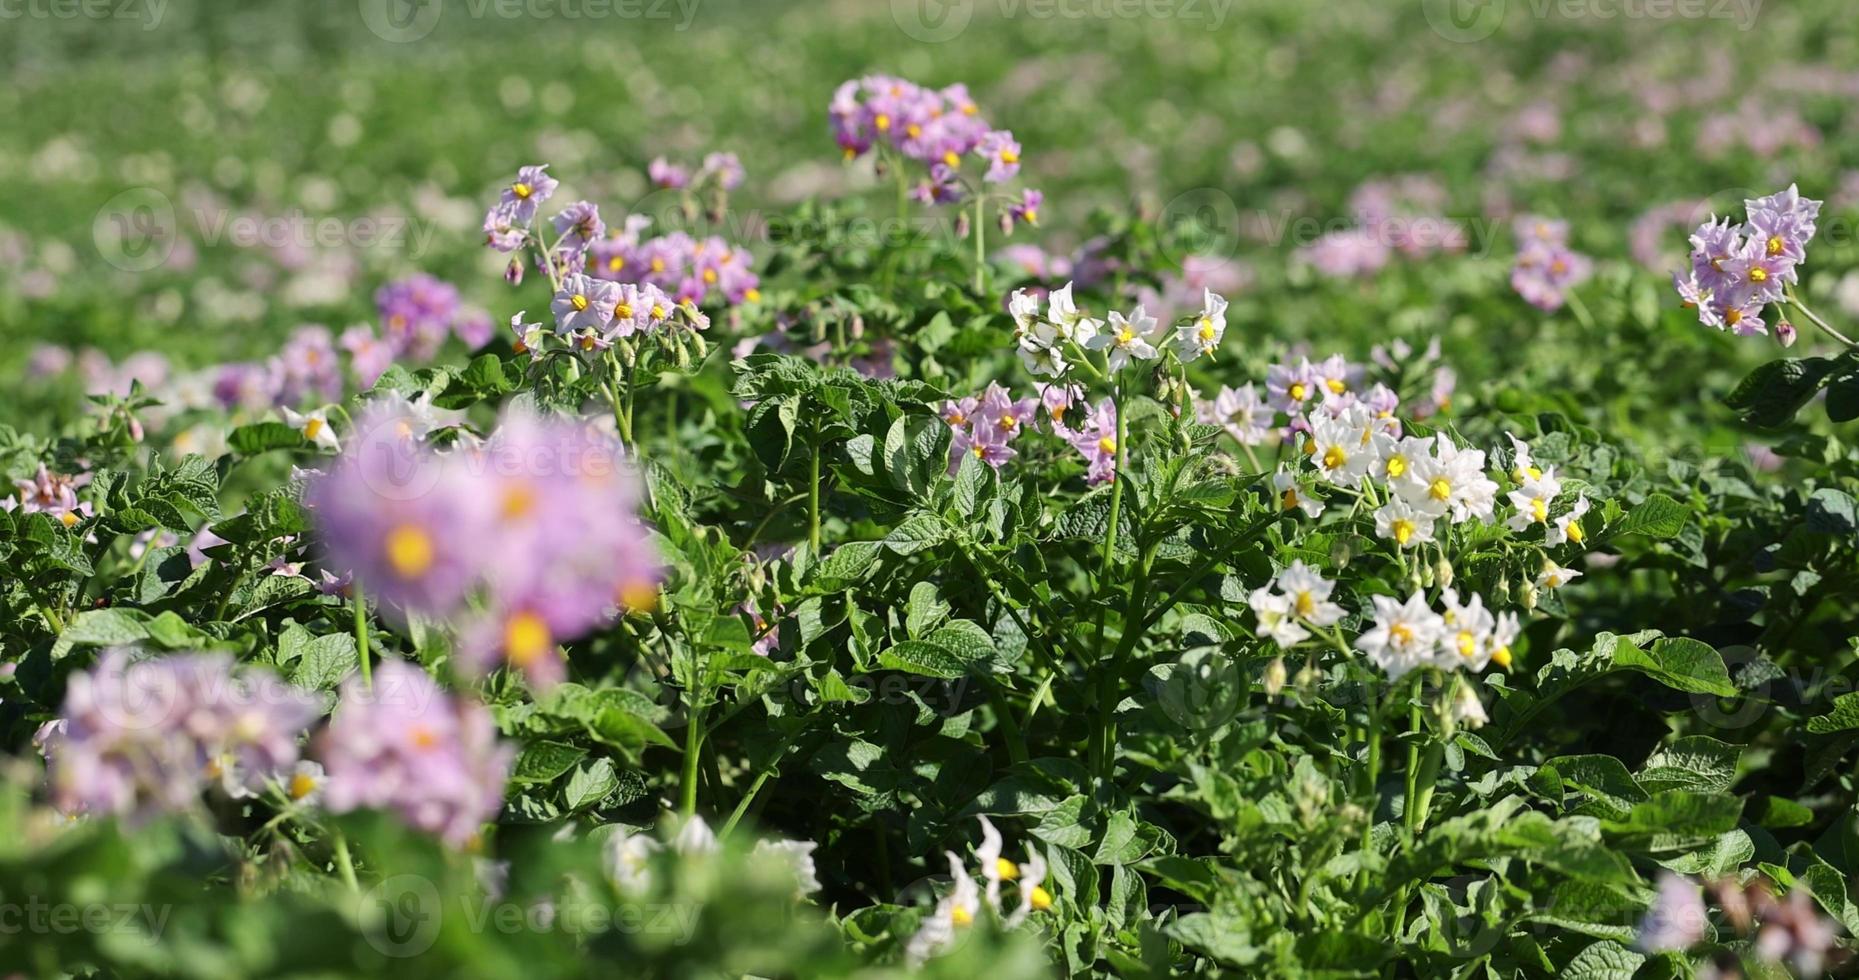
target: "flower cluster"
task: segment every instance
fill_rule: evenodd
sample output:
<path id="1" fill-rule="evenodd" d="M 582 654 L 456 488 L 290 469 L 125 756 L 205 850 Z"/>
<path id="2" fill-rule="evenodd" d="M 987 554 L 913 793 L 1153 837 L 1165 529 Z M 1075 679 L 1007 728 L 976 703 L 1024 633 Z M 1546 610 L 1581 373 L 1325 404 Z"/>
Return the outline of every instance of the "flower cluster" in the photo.
<path id="1" fill-rule="evenodd" d="M 642 608 L 655 602 L 660 563 L 649 533 L 636 516 L 637 492 L 618 440 L 586 424 L 514 411 L 488 439 L 441 453 L 425 438 L 436 421 L 405 401 L 387 401 L 364 411 L 348 451 L 327 474 L 315 474 L 305 489 L 330 569 L 354 576 L 389 608 L 444 618 L 464 614 L 468 597 L 483 596 L 463 620 L 458 661 L 480 674 L 505 661 L 542 687 L 560 680 L 566 670 L 556 644 L 576 638 L 612 617 L 616 608 Z"/>
<path id="2" fill-rule="evenodd" d="M 1701 324 L 1745 336 L 1765 335 L 1768 331 L 1762 316 L 1767 306 L 1787 299 L 1785 287 L 1798 281 L 1798 267 L 1806 258 L 1805 247 L 1817 232 L 1816 222 L 1822 202 L 1801 197 L 1793 183 L 1786 190 L 1760 199 L 1746 200 L 1747 224 L 1732 224 L 1729 218 L 1711 218 L 1691 234 L 1690 270 L 1673 273 L 1674 287 L 1685 304 L 1696 309 Z"/>
<path id="3" fill-rule="evenodd" d="M 457 287 L 423 273 L 419 273 L 383 286 L 374 295 L 382 332 L 380 341 L 393 356 L 389 360 L 423 362 L 431 359 L 448 336 L 456 335 L 470 348 L 474 349 L 489 341 L 494 326 L 486 313 L 461 305 Z M 385 355 L 371 350 L 369 342 L 375 339 L 352 329 L 344 334 L 342 345 L 370 367 Z M 357 373 L 363 375 L 362 364 L 357 364 Z"/>
<path id="4" fill-rule="evenodd" d="M 953 474 L 965 455 L 973 455 L 997 469 L 1017 454 L 1010 444 L 1037 419 L 1040 400 L 1032 397 L 1014 399 L 1008 391 L 997 383 L 991 383 L 981 396 L 972 396 L 949 402 L 944 406 L 942 417 L 950 427 L 952 435 L 949 469 Z"/>
<path id="5" fill-rule="evenodd" d="M 1047 295 L 1043 316 L 1037 295 L 1017 289 L 1009 300 L 1009 311 L 1014 320 L 1020 358 L 1028 371 L 1036 376 L 1065 377 L 1082 350 L 1105 353 L 1108 368 L 1115 373 L 1133 362 L 1157 360 L 1168 349 L 1184 364 L 1215 353 L 1226 331 L 1227 301 L 1210 290 L 1205 292 L 1200 313 L 1163 324 L 1140 306 L 1127 314 L 1111 311 L 1107 322 L 1095 318 L 1074 302 L 1072 282 Z"/>
<path id="6" fill-rule="evenodd" d="M 648 176 L 654 186 L 669 190 L 696 190 L 711 182 L 725 191 L 733 190 L 740 186 L 746 175 L 739 159 L 735 153 L 714 152 L 706 155 L 694 173 L 690 168 L 672 163 L 662 156 L 655 158 L 648 166 Z"/>
<path id="7" fill-rule="evenodd" d="M 845 82 L 836 90 L 829 109 L 832 133 L 848 162 L 876 148 L 923 165 L 928 171 L 912 192 L 915 199 L 926 204 L 957 203 L 986 186 L 1007 183 L 1020 173 L 1022 148 L 1010 131 L 995 129 L 984 119 L 965 85 L 956 84 L 938 91 L 892 76 L 874 75 Z M 1043 195 L 1029 188 L 1003 212 L 1002 223 L 1009 231 L 1016 220 L 1037 226 Z M 964 164 L 973 157 L 983 169 L 977 184 L 969 185 L 959 177 Z"/>
<path id="8" fill-rule="evenodd" d="M 1003 837 L 984 815 L 979 817 L 984 842 L 974 851 L 982 884 L 978 884 L 955 852 L 945 852 L 954 886 L 943 896 L 906 945 L 906 960 L 915 967 L 955 946 L 958 930 L 973 926 L 983 909 L 998 917 L 1003 928 L 1012 929 L 1022 924 L 1033 912 L 1051 909 L 1054 898 L 1043 886 L 1048 866 L 1036 850 L 1029 850 L 1026 863 L 1016 864 L 1003 856 Z M 1012 911 L 1003 915 L 1002 891 L 1009 882 L 1015 884 L 1019 896 Z"/>
<path id="9" fill-rule="evenodd" d="M 1464 250 L 1469 236 L 1461 223 L 1442 216 L 1447 204 L 1447 192 L 1437 181 L 1421 175 L 1402 175 L 1363 182 L 1352 194 L 1348 206 L 1353 225 L 1332 229 L 1297 250 L 1296 259 L 1327 278 L 1356 278 L 1370 276 L 1388 265 L 1397 254 L 1415 259 L 1434 252 Z"/>
<path id="10" fill-rule="evenodd" d="M 655 856 L 667 851 L 682 859 L 701 859 L 717 853 L 720 848 L 718 838 L 701 816 L 692 815 L 679 824 L 667 843 L 651 835 L 620 830 L 607 838 L 603 850 L 603 867 L 609 879 L 622 894 L 633 898 L 648 893 L 653 884 L 651 864 Z M 794 876 L 796 897 L 803 897 L 821 889 L 813 854 L 818 845 L 812 841 L 785 839 L 763 839 L 757 841 L 752 853 L 755 859 L 776 862 L 784 866 Z M 660 833 L 670 832 L 671 825 L 661 824 Z"/>
<path id="11" fill-rule="evenodd" d="M 631 285 L 633 306 L 670 308 L 705 304 L 719 297 L 734 305 L 760 299 L 759 284 L 748 253 L 718 237 L 697 238 L 680 231 L 645 240 L 641 236 L 653 221 L 645 215 L 632 215 L 610 234 L 596 204 L 576 200 L 550 219 L 553 242 L 536 225 L 538 210 L 559 184 L 546 174 L 546 165 L 523 167 L 485 217 L 484 229 L 488 246 L 504 254 L 535 248 L 537 265 L 546 272 L 560 299 L 569 282 L 600 282 Z M 699 178 L 714 182 L 720 193 L 741 181 L 742 169 L 731 154 L 712 154 Z M 583 285 L 571 294 L 608 313 L 622 301 L 619 293 L 598 286 L 601 302 Z M 690 175 L 658 160 L 654 166 L 654 180 L 679 189 L 692 184 Z M 512 257 L 506 277 L 512 284 L 521 283 L 524 267 L 521 258 Z"/>
<path id="12" fill-rule="evenodd" d="M 71 675 L 60 716 L 42 728 L 36 741 L 46 757 L 52 802 L 69 814 L 112 814 L 133 818 L 191 807 L 206 787 L 216 784 L 233 797 L 251 796 L 270 782 L 289 779 L 299 755 L 298 737 L 323 713 L 319 698 L 257 668 L 237 669 L 230 654 L 191 654 L 146 658 L 132 648 L 111 648 L 92 669 Z"/>
<path id="13" fill-rule="evenodd" d="M 344 682 L 341 698 L 319 747 L 326 771 L 325 804 L 334 813 L 363 808 L 391 810 L 412 825 L 460 847 L 472 842 L 482 824 L 494 820 L 502 806 L 504 789 L 516 748 L 500 740 L 492 714 L 481 705 L 449 696 L 419 666 L 391 660 L 377 667 L 371 688 L 356 676 Z"/>
<path id="14" fill-rule="evenodd" d="M 1514 222 L 1514 231 L 1519 244 L 1510 279 L 1513 289 L 1529 303 L 1546 312 L 1552 312 L 1564 306 L 1568 290 L 1592 275 L 1592 261 L 1568 247 L 1568 222 L 1525 215 Z"/>

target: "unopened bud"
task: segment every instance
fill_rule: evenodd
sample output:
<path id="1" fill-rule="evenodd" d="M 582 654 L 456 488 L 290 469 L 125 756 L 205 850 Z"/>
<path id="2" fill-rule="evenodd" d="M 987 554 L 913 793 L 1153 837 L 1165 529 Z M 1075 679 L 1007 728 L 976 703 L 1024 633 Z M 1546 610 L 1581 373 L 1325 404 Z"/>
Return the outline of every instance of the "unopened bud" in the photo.
<path id="1" fill-rule="evenodd" d="M 1526 611 L 1533 611 L 1537 604 L 1538 590 L 1533 582 L 1526 581 L 1521 584 L 1520 594 L 1521 604 Z"/>
<path id="2" fill-rule="evenodd" d="M 1775 336 L 1780 345 L 1784 348 L 1792 347 L 1798 338 L 1798 331 L 1790 321 L 1784 319 L 1777 322 L 1775 330 Z"/>
<path id="3" fill-rule="evenodd" d="M 854 340 L 862 339 L 865 333 L 865 323 L 860 313 L 854 312 L 851 317 L 848 328 L 848 336 Z"/>
<path id="4" fill-rule="evenodd" d="M 688 347 L 681 338 L 674 345 L 674 361 L 677 368 L 681 371 L 688 371 L 691 365 L 691 356 Z"/>
<path id="5" fill-rule="evenodd" d="M 966 240 L 969 236 L 971 231 L 970 222 L 966 211 L 958 213 L 955 225 L 955 231 L 958 238 Z"/>
<path id="6" fill-rule="evenodd" d="M 1271 697 L 1276 697 L 1284 688 L 1287 682 L 1288 673 L 1282 657 L 1273 659 L 1266 667 L 1261 679 L 1262 686 L 1266 694 Z"/>
<path id="7" fill-rule="evenodd" d="M 1454 580 L 1454 569 L 1450 562 L 1443 555 L 1436 564 L 1435 571 L 1436 581 L 1441 588 L 1450 588 Z"/>
<path id="8" fill-rule="evenodd" d="M 637 353 L 631 342 L 626 339 L 621 339 L 616 342 L 615 348 L 622 363 L 629 369 L 636 365 Z"/>
<path id="9" fill-rule="evenodd" d="M 1015 223 L 1011 212 L 1007 211 L 1002 211 L 999 218 L 999 226 L 1004 236 L 1010 236 L 1013 232 Z"/>
<path id="10" fill-rule="evenodd" d="M 692 333 L 691 340 L 695 358 L 701 360 L 707 357 L 708 349 L 707 343 L 700 334 Z"/>
<path id="11" fill-rule="evenodd" d="M 507 283 L 512 286 L 520 285 L 524 279 L 526 268 L 520 258 L 512 258 L 504 273 L 504 278 Z"/>

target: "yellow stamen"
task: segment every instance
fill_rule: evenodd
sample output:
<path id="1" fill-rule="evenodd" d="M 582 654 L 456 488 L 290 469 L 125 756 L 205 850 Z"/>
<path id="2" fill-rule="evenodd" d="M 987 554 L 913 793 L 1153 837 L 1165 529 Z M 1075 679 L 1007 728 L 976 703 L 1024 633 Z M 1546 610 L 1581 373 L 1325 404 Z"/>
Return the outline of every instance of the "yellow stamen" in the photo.
<path id="1" fill-rule="evenodd" d="M 1347 454 L 1340 445 L 1332 445 L 1325 452 L 1322 459 L 1322 465 L 1327 470 L 1337 469 L 1347 462 Z"/>
<path id="2" fill-rule="evenodd" d="M 1546 501 L 1539 497 L 1531 499 L 1531 511 L 1533 519 L 1538 522 L 1545 522 L 1546 520 L 1548 509 Z"/>
<path id="3" fill-rule="evenodd" d="M 1019 153 L 1011 149 L 1004 149 L 999 153 L 999 158 L 1002 163 L 1011 165 L 1019 163 Z"/>
<path id="4" fill-rule="evenodd" d="M 1443 502 L 1448 500 L 1453 490 L 1448 480 L 1443 477 L 1434 479 L 1429 485 L 1428 490 L 1429 494 L 1434 500 Z"/>
<path id="5" fill-rule="evenodd" d="M 702 274 L 703 281 L 709 284 L 715 284 L 718 279 L 716 271 L 710 268 L 706 268 Z"/>
<path id="6" fill-rule="evenodd" d="M 1049 910 L 1053 903 L 1053 897 L 1041 886 L 1035 886 L 1029 897 L 1029 903 L 1035 910 L 1042 911 Z"/>
<path id="7" fill-rule="evenodd" d="M 1412 629 L 1406 623 L 1396 623 L 1390 627 L 1389 633 L 1392 639 L 1402 646 L 1409 644 L 1415 639 Z"/>
<path id="8" fill-rule="evenodd" d="M 892 123 L 891 118 L 888 114 L 881 113 L 874 116 L 874 126 L 881 132 L 889 132 Z"/>
<path id="9" fill-rule="evenodd" d="M 1281 495 L 1281 504 L 1284 510 L 1288 510 L 1296 508 L 1299 504 L 1299 500 L 1297 492 L 1295 488 L 1286 488 Z"/>
<path id="10" fill-rule="evenodd" d="M 1577 520 L 1571 520 L 1567 522 L 1566 531 L 1566 535 L 1569 540 L 1578 544 L 1582 542 L 1585 538 L 1585 533 L 1579 521 Z"/>
<path id="11" fill-rule="evenodd" d="M 1751 268 L 1749 274 L 1750 279 L 1754 282 L 1765 282 L 1768 278 L 1768 274 L 1767 270 L 1759 266 Z"/>
<path id="12" fill-rule="evenodd" d="M 1508 646 L 1502 646 L 1494 650 L 1490 660 L 1501 668 L 1507 669 L 1511 665 L 1512 659 L 1512 652 Z"/>
<path id="13" fill-rule="evenodd" d="M 387 560 L 392 570 L 403 579 L 417 578 L 429 570 L 434 563 L 435 555 L 432 539 L 423 528 L 410 524 L 401 524 L 390 531 L 385 542 Z"/>
<path id="14" fill-rule="evenodd" d="M 944 153 L 943 162 L 952 169 L 959 169 L 961 164 L 961 158 L 955 151 L 951 150 Z"/>
<path id="15" fill-rule="evenodd" d="M 1307 385 L 1302 382 L 1298 382 L 1291 385 L 1287 393 L 1292 400 L 1300 402 L 1306 399 L 1309 393 Z"/>
<path id="16" fill-rule="evenodd" d="M 1294 606 L 1297 615 L 1307 619 L 1315 613 L 1315 603 L 1309 591 L 1300 591 L 1296 597 Z"/>
<path id="17" fill-rule="evenodd" d="M 588 309 L 590 302 L 586 296 L 581 294 L 576 294 L 571 297 L 571 304 L 577 312 L 584 311 Z"/>
<path id="18" fill-rule="evenodd" d="M 500 512 L 504 520 L 516 520 L 528 516 L 534 511 L 538 496 L 533 488 L 527 484 L 520 484 L 508 488 L 502 496 Z"/>
<path id="19" fill-rule="evenodd" d="M 1774 235 L 1769 238 L 1766 243 L 1766 253 L 1770 256 L 1776 256 L 1782 253 L 1785 244 L 1782 238 L 1778 235 Z"/>
<path id="20" fill-rule="evenodd" d="M 515 615 L 506 624 L 504 630 L 504 644 L 506 656 L 511 664 L 520 668 L 528 666 L 547 654 L 553 645 L 552 635 L 546 623 L 536 614 L 525 611 Z"/>
<path id="21" fill-rule="evenodd" d="M 1457 649 L 1461 656 L 1467 659 L 1474 658 L 1476 651 L 1476 636 L 1469 631 L 1461 630 L 1457 636 Z"/>
<path id="22" fill-rule="evenodd" d="M 1409 464 L 1405 457 L 1397 455 L 1389 458 L 1386 465 L 1388 476 L 1392 478 L 1398 478 L 1406 472 Z"/>
<path id="23" fill-rule="evenodd" d="M 320 433 L 326 424 L 323 419 L 312 417 L 306 420 L 302 429 L 302 433 L 305 438 L 309 440 L 314 440 Z"/>
<path id="24" fill-rule="evenodd" d="M 970 925 L 973 920 L 973 915 L 965 906 L 953 906 L 950 912 L 950 918 L 953 925 L 963 927 Z"/>
<path id="25" fill-rule="evenodd" d="M 533 192 L 533 188 L 529 184 L 522 182 L 517 182 L 512 185 L 512 192 L 520 199 L 526 199 L 530 197 Z"/>
<path id="26" fill-rule="evenodd" d="M 1326 384 L 1332 393 L 1341 394 L 1347 392 L 1347 385 L 1342 379 L 1327 379 Z"/>
<path id="27" fill-rule="evenodd" d="M 659 590 L 657 584 L 649 581 L 629 582 L 622 586 L 618 596 L 620 605 L 628 611 L 641 612 L 650 612 L 658 606 L 659 598 Z"/>
<path id="28" fill-rule="evenodd" d="M 634 316 L 634 312 L 632 307 L 628 303 L 622 302 L 616 305 L 615 314 L 615 318 L 621 320 L 631 320 Z"/>
<path id="29" fill-rule="evenodd" d="M 437 734 L 429 727 L 423 724 L 416 724 L 410 732 L 410 740 L 414 747 L 423 750 L 429 750 L 434 748 L 440 743 Z"/>
<path id="30" fill-rule="evenodd" d="M 907 126 L 906 131 L 911 138 L 917 138 L 921 136 L 922 131 L 921 126 L 913 123 Z"/>
<path id="31" fill-rule="evenodd" d="M 313 792 L 317 786 L 316 780 L 311 776 L 305 773 L 296 773 L 290 779 L 287 790 L 290 800 L 302 800 Z"/>
<path id="32" fill-rule="evenodd" d="M 1111 454 L 1117 452 L 1117 442 L 1113 437 L 1105 436 L 1099 440 L 1098 446 L 1101 451 L 1106 454 Z"/>
<path id="33" fill-rule="evenodd" d="M 79 522 L 80 518 L 76 512 L 68 510 L 61 514 L 59 518 L 60 522 L 68 528 L 74 526 Z"/>
<path id="34" fill-rule="evenodd" d="M 1394 521 L 1391 528 L 1395 539 L 1399 545 L 1406 546 L 1417 529 L 1416 524 L 1409 519 L 1401 518 Z"/>
<path id="35" fill-rule="evenodd" d="M 1010 881 L 1016 879 L 1019 874 L 1018 866 L 1006 858 L 998 858 L 996 864 L 996 875 L 1002 880 Z"/>
<path id="36" fill-rule="evenodd" d="M 750 288 L 744 292 L 744 299 L 749 302 L 760 302 L 761 294 L 758 288 Z"/>

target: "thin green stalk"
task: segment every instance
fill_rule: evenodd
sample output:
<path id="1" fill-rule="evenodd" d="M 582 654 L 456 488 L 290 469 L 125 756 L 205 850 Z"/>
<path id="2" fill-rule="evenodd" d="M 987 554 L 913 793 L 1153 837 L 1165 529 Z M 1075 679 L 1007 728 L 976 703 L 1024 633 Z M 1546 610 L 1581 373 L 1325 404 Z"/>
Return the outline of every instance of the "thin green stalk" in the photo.
<path id="1" fill-rule="evenodd" d="M 1797 292 L 1790 288 L 1786 295 L 1788 301 L 1813 323 L 1841 343 L 1849 347 L 1856 346 L 1856 342 L 1836 330 L 1804 304 L 1800 300 Z"/>
<path id="2" fill-rule="evenodd" d="M 822 448 L 816 444 L 813 448 L 810 461 L 809 488 L 808 500 L 809 506 L 809 544 L 813 555 L 818 558 L 821 547 L 821 462 Z"/>
<path id="3" fill-rule="evenodd" d="M 694 686 L 690 692 L 689 714 L 680 787 L 680 814 L 687 818 L 695 814 L 696 808 L 698 775 L 703 737 L 702 711 L 699 705 L 700 692 Z"/>
<path id="4" fill-rule="evenodd" d="M 998 685 L 989 681 L 989 695 L 1007 744 L 1011 761 L 1016 764 L 1027 762 L 1030 758 L 1026 744 L 1006 698 Z"/>
<path id="5" fill-rule="evenodd" d="M 984 196 L 978 193 L 975 197 L 974 207 L 973 230 L 975 245 L 975 258 L 974 287 L 977 295 L 981 295 L 985 287 L 984 279 L 985 261 L 985 241 Z"/>
<path id="6" fill-rule="evenodd" d="M 367 605 L 362 581 L 357 577 L 351 584 L 351 600 L 353 608 L 353 618 L 360 673 L 365 691 L 372 691 L 371 661 L 367 620 Z"/>
<path id="7" fill-rule="evenodd" d="M 351 892 L 359 892 L 359 888 L 345 835 L 340 831 L 336 831 L 334 838 L 334 854 L 342 879 Z"/>
<path id="8" fill-rule="evenodd" d="M 1113 388 L 1113 409 L 1116 415 L 1115 456 L 1108 524 L 1103 552 L 1099 586 L 1107 579 L 1113 559 L 1119 528 L 1124 466 L 1127 457 L 1126 436 L 1127 431 L 1126 414 L 1123 409 L 1120 376 Z"/>

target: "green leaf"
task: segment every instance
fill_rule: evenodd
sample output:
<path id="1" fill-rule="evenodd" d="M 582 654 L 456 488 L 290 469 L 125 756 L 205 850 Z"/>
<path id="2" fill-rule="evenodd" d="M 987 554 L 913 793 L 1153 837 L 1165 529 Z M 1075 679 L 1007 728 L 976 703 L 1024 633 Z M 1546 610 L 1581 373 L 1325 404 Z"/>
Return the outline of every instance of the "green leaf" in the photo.
<path id="1" fill-rule="evenodd" d="M 1840 695 L 1834 699 L 1832 711 L 1825 715 L 1809 719 L 1806 727 L 1808 732 L 1815 734 L 1827 734 L 1859 728 L 1859 691 Z"/>
<path id="2" fill-rule="evenodd" d="M 542 740 L 527 744 L 518 758 L 512 773 L 512 780 L 521 783 L 549 783 L 575 766 L 587 753 L 586 749 L 561 742 Z"/>
<path id="3" fill-rule="evenodd" d="M 587 766 L 577 768 L 564 789 L 563 796 L 564 804 L 571 811 L 584 809 L 600 803 L 618 784 L 612 759 L 602 758 Z"/>
<path id="4" fill-rule="evenodd" d="M 1637 777 L 1638 783 L 1649 791 L 1656 792 L 1668 789 L 1682 789 L 1700 792 L 1727 792 L 1735 781 L 1742 748 L 1705 736 L 1688 736 L 1656 751 L 1647 760 Z"/>
<path id="5" fill-rule="evenodd" d="M 297 429 L 278 421 L 265 421 L 235 428 L 227 437 L 227 445 L 234 452 L 243 456 L 253 456 L 280 449 L 304 449 L 310 444 Z"/>
<path id="6" fill-rule="evenodd" d="M 1688 508 L 1665 494 L 1656 493 L 1648 495 L 1639 505 L 1634 507 L 1618 525 L 1609 530 L 1614 537 L 1638 533 L 1657 539 L 1667 539 L 1675 537 L 1682 531 L 1690 515 Z"/>
<path id="7" fill-rule="evenodd" d="M 1744 420 L 1758 426 L 1773 427 L 1787 423 L 1820 389 L 1835 363 L 1831 359 L 1817 357 L 1804 359 L 1781 359 L 1762 365 L 1746 376 L 1724 400 L 1725 404 L 1738 411 Z"/>
<path id="8" fill-rule="evenodd" d="M 934 546 L 946 538 L 946 527 L 940 517 L 928 514 L 918 514 L 908 519 L 890 532 L 883 541 L 885 546 L 899 555 L 910 555 Z"/>
<path id="9" fill-rule="evenodd" d="M 1719 653 L 1707 644 L 1691 638 L 1674 637 L 1655 640 L 1649 648 L 1642 648 L 1628 642 L 1617 643 L 1614 648 L 1613 665 L 1618 669 L 1634 670 L 1650 676 L 1669 687 L 1690 693 L 1734 697 L 1738 692 Z"/>

